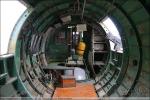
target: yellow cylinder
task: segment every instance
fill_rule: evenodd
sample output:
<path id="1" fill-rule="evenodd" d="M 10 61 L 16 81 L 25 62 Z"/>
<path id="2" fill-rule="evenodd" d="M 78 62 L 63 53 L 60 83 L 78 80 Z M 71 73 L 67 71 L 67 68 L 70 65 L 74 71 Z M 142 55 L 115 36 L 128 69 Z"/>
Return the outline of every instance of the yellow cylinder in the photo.
<path id="1" fill-rule="evenodd" d="M 86 46 L 84 42 L 79 42 L 78 47 L 77 45 L 77 50 L 76 50 L 78 55 L 83 56 L 85 49 Z"/>

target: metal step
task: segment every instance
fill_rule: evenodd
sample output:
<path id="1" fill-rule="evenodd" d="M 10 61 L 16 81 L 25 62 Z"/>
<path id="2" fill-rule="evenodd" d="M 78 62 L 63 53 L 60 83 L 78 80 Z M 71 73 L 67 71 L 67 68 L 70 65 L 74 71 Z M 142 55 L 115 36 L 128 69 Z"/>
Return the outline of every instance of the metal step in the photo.
<path id="1" fill-rule="evenodd" d="M 102 81 L 99 82 L 102 86 L 106 83 L 102 80 Z"/>
<path id="2" fill-rule="evenodd" d="M 99 77 L 96 77 L 95 79 L 96 83 L 94 84 L 97 84 L 97 82 L 102 80 L 102 78 L 103 78 L 107 75 L 109 77 L 109 78 L 107 78 L 108 81 L 110 77 L 111 78 L 111 77 L 113 74 L 113 72 L 108 71 L 108 72 Z"/>
<path id="3" fill-rule="evenodd" d="M 118 70 L 121 71 L 121 68 L 119 67 L 114 67 Z"/>
<path id="4" fill-rule="evenodd" d="M 10 77 L 5 84 L 5 85 L 15 82 L 17 79 L 17 77 Z"/>
<path id="5" fill-rule="evenodd" d="M 6 59 L 10 57 L 13 57 L 15 55 L 13 54 L 3 54 L 5 55 L 0 55 L 0 61 L 2 59 Z"/>
<path id="6" fill-rule="evenodd" d="M 102 91 L 97 92 L 98 96 L 101 97 L 102 97 L 106 94 L 105 91 L 102 90 Z"/>
<path id="7" fill-rule="evenodd" d="M 121 84 L 118 88 L 118 92 L 119 92 L 121 96 L 126 96 L 128 92 L 128 90 L 125 86 L 124 88 L 124 85 Z"/>
<path id="8" fill-rule="evenodd" d="M 41 91 L 42 94 L 44 95 L 44 94 L 47 89 L 48 88 L 43 87 L 43 89 Z"/>
<path id="9" fill-rule="evenodd" d="M 35 87 L 42 93 L 42 91 L 44 87 L 40 82 L 38 86 L 39 87 Z"/>
<path id="10" fill-rule="evenodd" d="M 107 75 L 105 78 L 108 80 L 110 80 L 111 76 L 112 75 L 108 74 Z"/>
<path id="11" fill-rule="evenodd" d="M 33 83 L 36 88 L 39 84 L 39 80 L 38 79 L 34 79 L 33 82 Z"/>
<path id="12" fill-rule="evenodd" d="M 103 80 L 104 83 L 107 83 L 108 80 L 104 77 Z"/>
<path id="13" fill-rule="evenodd" d="M 105 50 L 102 51 L 98 50 L 94 50 L 95 53 L 108 53 L 108 51 L 103 51 Z"/>
<path id="14" fill-rule="evenodd" d="M 38 95 L 38 94 L 30 85 L 26 80 L 26 83 L 25 83 L 28 90 L 32 95 L 33 97 L 37 97 Z"/>
<path id="15" fill-rule="evenodd" d="M 43 95 L 44 99 L 45 98 L 51 98 L 53 94 L 49 94 L 46 90 Z M 50 100 L 51 100 L 52 99 L 50 99 Z"/>
<path id="16" fill-rule="evenodd" d="M 106 93 L 105 91 L 107 91 L 103 88 L 102 87 L 102 86 L 98 84 L 95 86 L 96 90 L 96 91 L 99 97 L 103 97 Z"/>
<path id="17" fill-rule="evenodd" d="M 2 73 L 4 74 L 0 74 L 0 80 L 7 77 L 7 73 Z"/>
<path id="18" fill-rule="evenodd" d="M 94 64 L 92 65 L 104 65 L 106 64 L 102 61 L 94 61 Z"/>
<path id="19" fill-rule="evenodd" d="M 108 62 L 113 66 L 115 66 L 114 62 Z"/>
<path id="20" fill-rule="evenodd" d="M 121 71 L 121 68 L 120 67 L 115 65 L 114 62 L 109 62 L 112 66 L 116 66 L 113 68 L 115 68 L 119 71 Z"/>
<path id="21" fill-rule="evenodd" d="M 95 87 L 96 91 L 102 87 L 100 84 L 96 84 Z"/>
<path id="22" fill-rule="evenodd" d="M 99 83 L 101 84 L 101 88 L 97 89 L 97 91 L 100 91 L 106 87 L 107 87 L 108 83 L 109 84 L 107 79 L 106 78 L 102 78 L 104 79 Z"/>
<path id="23" fill-rule="evenodd" d="M 111 59 L 116 62 L 119 60 L 115 59 Z"/>
<path id="24" fill-rule="evenodd" d="M 109 82 L 107 86 L 106 86 L 108 90 L 109 90 L 112 86 Z"/>
<path id="25" fill-rule="evenodd" d="M 99 77 L 95 77 L 95 81 L 97 82 L 100 78 Z"/>

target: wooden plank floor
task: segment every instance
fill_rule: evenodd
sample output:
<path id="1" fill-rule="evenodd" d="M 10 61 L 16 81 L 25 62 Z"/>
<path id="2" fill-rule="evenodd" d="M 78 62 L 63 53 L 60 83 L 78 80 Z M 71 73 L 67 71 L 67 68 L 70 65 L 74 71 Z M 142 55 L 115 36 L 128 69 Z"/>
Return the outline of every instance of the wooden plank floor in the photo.
<path id="1" fill-rule="evenodd" d="M 97 95 L 94 88 L 93 84 L 88 84 L 78 83 L 77 82 L 76 87 L 62 88 L 58 87 L 58 89 L 57 87 L 54 93 L 53 98 L 97 98 Z"/>

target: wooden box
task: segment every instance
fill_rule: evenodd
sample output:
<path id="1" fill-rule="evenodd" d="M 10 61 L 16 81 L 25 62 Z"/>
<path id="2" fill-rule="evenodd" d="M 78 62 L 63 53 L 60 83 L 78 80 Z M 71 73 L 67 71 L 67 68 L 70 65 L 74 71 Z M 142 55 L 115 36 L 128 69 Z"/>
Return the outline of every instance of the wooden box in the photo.
<path id="1" fill-rule="evenodd" d="M 61 78 L 61 85 L 63 88 L 66 87 L 75 87 L 76 85 L 76 81 L 74 76 L 62 75 Z"/>

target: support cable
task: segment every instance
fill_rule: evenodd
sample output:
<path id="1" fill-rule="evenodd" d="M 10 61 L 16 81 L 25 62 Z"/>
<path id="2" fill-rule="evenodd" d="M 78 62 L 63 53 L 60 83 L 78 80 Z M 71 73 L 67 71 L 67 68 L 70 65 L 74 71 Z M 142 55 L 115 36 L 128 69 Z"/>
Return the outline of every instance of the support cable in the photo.
<path id="1" fill-rule="evenodd" d="M 82 12 L 81 21 L 83 21 L 84 9 L 85 11 L 86 0 L 84 0 L 83 8 Z"/>

